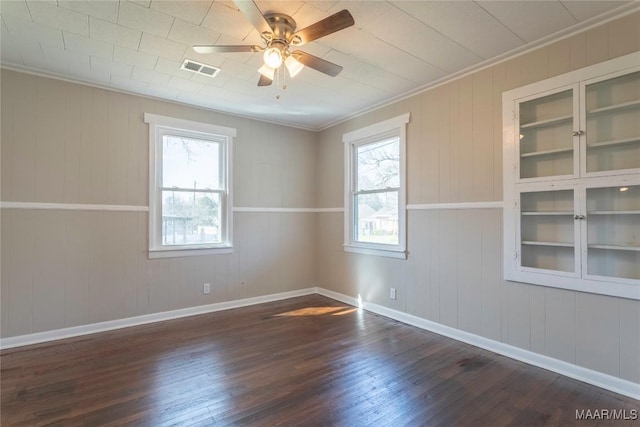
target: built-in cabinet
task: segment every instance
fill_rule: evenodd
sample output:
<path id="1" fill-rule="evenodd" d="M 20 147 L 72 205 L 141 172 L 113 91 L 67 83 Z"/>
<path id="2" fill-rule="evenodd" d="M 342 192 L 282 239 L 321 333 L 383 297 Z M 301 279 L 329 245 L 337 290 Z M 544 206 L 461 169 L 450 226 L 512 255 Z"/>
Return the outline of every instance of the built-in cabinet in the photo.
<path id="1" fill-rule="evenodd" d="M 504 145 L 504 279 L 597 293 L 640 299 L 640 70 L 637 53 L 506 92 L 503 96 Z"/>

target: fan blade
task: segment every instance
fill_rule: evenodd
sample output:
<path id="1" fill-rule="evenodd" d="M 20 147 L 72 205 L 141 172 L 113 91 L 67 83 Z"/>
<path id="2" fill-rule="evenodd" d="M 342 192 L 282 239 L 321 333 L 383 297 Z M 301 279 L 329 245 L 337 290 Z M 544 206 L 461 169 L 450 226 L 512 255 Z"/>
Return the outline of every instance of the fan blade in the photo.
<path id="1" fill-rule="evenodd" d="M 315 56 L 302 51 L 295 51 L 291 54 L 296 60 L 304 65 L 314 69 L 330 76 L 335 77 L 342 71 L 343 67 Z"/>
<path id="2" fill-rule="evenodd" d="M 199 53 L 205 54 L 210 53 L 217 53 L 240 52 L 257 52 L 263 50 L 263 48 L 259 46 L 255 45 L 193 45 L 193 50 Z"/>
<path id="3" fill-rule="evenodd" d="M 265 76 L 261 74 L 258 82 L 258 86 L 268 86 L 272 84 L 272 80 Z"/>
<path id="4" fill-rule="evenodd" d="M 301 41 L 295 45 L 301 45 L 320 38 L 348 27 L 354 25 L 354 19 L 347 9 L 339 12 L 294 33 L 292 38 L 299 37 Z"/>
<path id="5" fill-rule="evenodd" d="M 239 9 L 248 19 L 261 35 L 265 32 L 269 34 L 273 31 L 269 24 L 258 7 L 254 1 L 248 0 L 234 0 L 234 2 Z"/>

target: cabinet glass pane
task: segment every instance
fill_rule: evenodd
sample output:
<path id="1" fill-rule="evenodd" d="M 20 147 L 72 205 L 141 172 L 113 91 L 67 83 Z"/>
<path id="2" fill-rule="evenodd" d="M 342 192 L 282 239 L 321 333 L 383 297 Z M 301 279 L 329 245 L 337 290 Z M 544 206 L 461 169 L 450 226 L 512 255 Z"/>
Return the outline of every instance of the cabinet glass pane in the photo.
<path id="1" fill-rule="evenodd" d="M 586 172 L 596 172 L 640 168 L 640 71 L 586 86 Z"/>
<path id="2" fill-rule="evenodd" d="M 521 193 L 520 201 L 521 211 L 520 231 L 521 239 L 521 266 L 569 272 L 575 272 L 574 225 L 574 198 L 572 190 L 559 190 L 557 191 L 549 191 Z"/>
<path id="3" fill-rule="evenodd" d="M 562 92 L 521 103 L 519 109 L 519 130 L 520 178 L 531 178 L 562 175 L 569 175 L 573 173 L 573 138 L 572 134 L 573 116 L 573 90 L 568 90 Z"/>
<path id="4" fill-rule="evenodd" d="M 634 279 L 640 279 L 640 185 L 632 186 L 597 188 L 587 189 L 587 255 L 588 273 L 592 275 Z"/>

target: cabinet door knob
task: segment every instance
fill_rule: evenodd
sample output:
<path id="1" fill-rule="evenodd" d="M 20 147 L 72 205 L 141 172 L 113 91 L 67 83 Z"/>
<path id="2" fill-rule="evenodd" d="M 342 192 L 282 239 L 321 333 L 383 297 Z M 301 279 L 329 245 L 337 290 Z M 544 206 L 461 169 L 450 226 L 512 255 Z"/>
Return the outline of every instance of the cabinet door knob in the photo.
<path id="1" fill-rule="evenodd" d="M 573 131 L 572 134 L 574 136 L 579 136 L 584 135 L 584 131 L 580 130 L 576 131 Z"/>
<path id="2" fill-rule="evenodd" d="M 575 216 L 574 214 L 574 219 L 576 220 L 580 219 L 580 216 L 576 214 Z"/>

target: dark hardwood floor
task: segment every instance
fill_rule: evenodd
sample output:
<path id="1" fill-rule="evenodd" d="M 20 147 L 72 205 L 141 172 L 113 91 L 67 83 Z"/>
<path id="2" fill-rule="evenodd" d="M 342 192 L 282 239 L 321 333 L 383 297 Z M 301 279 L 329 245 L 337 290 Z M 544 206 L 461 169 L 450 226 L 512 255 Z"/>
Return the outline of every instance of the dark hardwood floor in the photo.
<path id="1" fill-rule="evenodd" d="M 3 351 L 1 355 L 1 426 L 49 425 L 74 426 L 254 425 L 355 426 L 498 426 L 637 425 L 632 421 L 618 422 L 576 420 L 576 409 L 624 409 L 629 414 L 640 407 L 640 402 L 374 314 L 360 311 L 327 298 L 315 295 L 277 302 Z"/>

